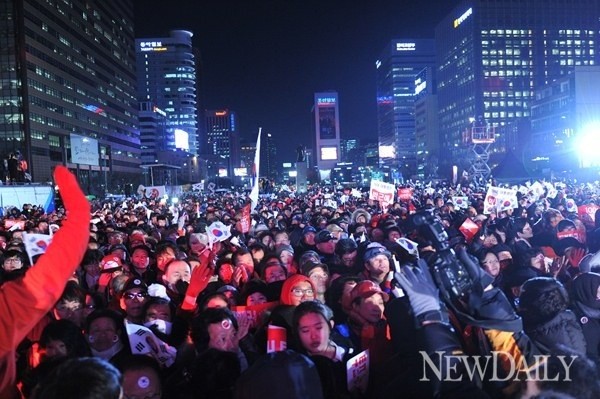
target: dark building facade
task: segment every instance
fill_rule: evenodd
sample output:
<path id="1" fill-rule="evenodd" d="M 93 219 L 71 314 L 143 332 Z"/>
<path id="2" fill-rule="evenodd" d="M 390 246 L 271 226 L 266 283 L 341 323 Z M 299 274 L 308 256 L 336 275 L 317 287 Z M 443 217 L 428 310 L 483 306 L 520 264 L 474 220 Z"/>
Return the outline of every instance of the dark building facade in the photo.
<path id="1" fill-rule="evenodd" d="M 437 170 L 441 156 L 440 149 L 440 141 L 438 121 L 438 113 L 436 89 L 435 70 L 434 66 L 425 68 L 416 75 L 414 84 L 415 102 L 414 108 L 415 120 L 416 165 L 417 169 L 416 175 L 420 179 L 429 179 L 437 177 Z"/>
<path id="2" fill-rule="evenodd" d="M 218 175 L 220 170 L 220 177 L 234 177 L 234 168 L 240 167 L 240 146 L 237 117 L 236 113 L 227 109 L 221 110 L 205 110 L 205 128 L 207 137 L 204 155 L 209 165 L 209 178 L 211 177 L 210 172 L 212 169 L 213 175 Z M 227 172 L 226 176 L 223 172 L 224 168 Z"/>
<path id="3" fill-rule="evenodd" d="M 376 63 L 377 109 L 380 164 L 400 170 L 405 177 L 410 177 L 416 173 L 416 165 L 415 116 L 414 112 L 415 94 L 415 76 L 426 67 L 433 67 L 435 63 L 435 47 L 433 39 L 394 39 L 386 46 Z"/>
<path id="4" fill-rule="evenodd" d="M 576 66 L 598 65 L 600 46 L 598 39 L 600 27 L 600 3 L 596 0 L 524 0 L 520 1 L 504 0 L 470 0 L 460 3 L 436 28 L 438 99 L 442 152 L 449 155 L 441 163 L 441 169 L 448 175 L 453 164 L 464 170 L 467 166 L 469 147 L 465 133 L 472 120 L 482 120 L 496 128 L 495 142 L 490 149 L 490 162 L 500 159 L 510 148 L 510 142 L 517 143 L 522 140 L 509 140 L 503 127 L 510 124 L 519 125 L 519 120 L 530 117 L 530 107 L 536 89 L 566 75 Z"/>
<path id="5" fill-rule="evenodd" d="M 107 190 L 120 190 L 126 184 L 134 184 L 140 177 L 140 140 L 137 128 L 137 106 L 135 84 L 135 59 L 132 2 L 128 0 L 88 1 L 79 0 L 67 1 L 2 0 L 0 4 L 0 119 L 0 154 L 3 158 L 18 151 L 27 162 L 33 182 L 50 181 L 53 166 L 60 163 L 78 171 L 78 176 L 83 187 L 97 194 Z M 97 140 L 99 158 L 82 167 L 72 162 L 70 135 Z"/>

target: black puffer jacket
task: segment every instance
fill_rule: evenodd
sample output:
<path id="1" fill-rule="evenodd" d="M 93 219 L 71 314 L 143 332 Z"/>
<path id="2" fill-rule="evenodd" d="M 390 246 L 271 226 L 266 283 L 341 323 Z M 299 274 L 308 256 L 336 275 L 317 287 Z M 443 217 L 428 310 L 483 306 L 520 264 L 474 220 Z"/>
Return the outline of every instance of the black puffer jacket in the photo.
<path id="1" fill-rule="evenodd" d="M 598 298 L 598 292 L 600 285 L 600 275 L 595 273 L 581 273 L 573 282 L 571 288 L 572 307 L 581 326 L 587 343 L 587 355 L 598 364 L 600 364 L 600 301 Z"/>
<path id="2" fill-rule="evenodd" d="M 563 345 L 579 353 L 586 354 L 586 342 L 581 328 L 574 313 L 568 309 L 559 313 L 553 318 L 546 322 L 538 324 L 533 324 L 525 323 L 525 332 L 541 352 L 548 354 L 559 345 Z"/>

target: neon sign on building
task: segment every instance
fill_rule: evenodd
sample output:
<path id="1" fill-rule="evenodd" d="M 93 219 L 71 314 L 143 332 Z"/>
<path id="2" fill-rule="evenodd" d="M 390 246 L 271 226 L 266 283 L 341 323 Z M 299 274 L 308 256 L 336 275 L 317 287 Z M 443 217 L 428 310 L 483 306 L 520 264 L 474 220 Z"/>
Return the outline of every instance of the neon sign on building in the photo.
<path id="1" fill-rule="evenodd" d="M 161 41 L 146 41 L 144 42 L 140 42 L 140 49 L 142 52 L 153 51 L 166 51 L 167 47 L 163 46 Z"/>
<path id="2" fill-rule="evenodd" d="M 462 14 L 459 18 L 455 19 L 453 24 L 454 28 L 456 28 L 465 21 L 468 17 L 472 15 L 472 8 L 470 8 Z"/>
<path id="3" fill-rule="evenodd" d="M 416 43 L 410 42 L 402 42 L 400 43 L 396 43 L 396 51 L 415 51 L 416 49 Z"/>
<path id="4" fill-rule="evenodd" d="M 320 105 L 331 105 L 336 103 L 336 98 L 334 97 L 321 97 L 317 98 L 317 104 Z"/>

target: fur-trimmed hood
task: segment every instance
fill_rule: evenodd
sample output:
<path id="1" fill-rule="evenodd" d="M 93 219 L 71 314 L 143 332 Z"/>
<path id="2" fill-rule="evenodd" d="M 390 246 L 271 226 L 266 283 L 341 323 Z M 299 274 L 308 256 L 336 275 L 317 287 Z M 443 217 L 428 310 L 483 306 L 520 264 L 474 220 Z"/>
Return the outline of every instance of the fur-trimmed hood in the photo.
<path id="1" fill-rule="evenodd" d="M 362 208 L 358 208 L 352 213 L 351 218 L 351 223 L 353 224 L 357 223 L 357 219 L 359 215 L 364 215 L 366 219 L 366 224 L 370 224 L 369 223 L 371 219 L 371 215 L 369 212 Z"/>

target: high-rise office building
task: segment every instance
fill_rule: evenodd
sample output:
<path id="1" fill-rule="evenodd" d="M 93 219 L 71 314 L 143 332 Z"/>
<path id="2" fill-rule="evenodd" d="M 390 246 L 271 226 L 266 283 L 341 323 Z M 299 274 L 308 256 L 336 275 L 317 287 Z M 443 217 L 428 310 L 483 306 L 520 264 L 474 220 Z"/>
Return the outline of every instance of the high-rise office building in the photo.
<path id="1" fill-rule="evenodd" d="M 340 140 L 340 144 L 341 158 L 342 162 L 351 162 L 353 161 L 349 159 L 351 151 L 359 148 L 359 141 L 356 139 L 342 139 Z"/>
<path id="2" fill-rule="evenodd" d="M 194 155 L 198 154 L 196 90 L 196 67 L 194 51 L 192 44 L 192 32 L 181 30 L 170 31 L 170 37 L 152 38 L 136 38 L 136 56 L 138 91 L 138 101 L 143 102 L 149 101 L 167 113 L 167 133 L 165 144 L 166 148 L 174 151 L 179 150 Z"/>
<path id="3" fill-rule="evenodd" d="M 428 179 L 437 177 L 437 171 L 440 155 L 440 141 L 438 125 L 438 114 L 436 90 L 435 67 L 427 67 L 416 75 L 414 84 L 415 102 L 415 130 L 416 164 L 416 174 L 419 179 Z"/>
<path id="4" fill-rule="evenodd" d="M 135 71 L 133 11 L 132 1 L 41 1 L 5 0 L 0 3 L 0 122 L 0 156 L 4 157 L 17 150 L 28 162 L 33 181 L 42 182 L 51 180 L 52 166 L 59 164 L 80 169 L 78 174 L 82 186 L 97 194 L 107 190 L 119 189 L 126 183 L 135 183 L 140 175 L 140 141 L 137 129 L 137 103 L 135 95 Z M 89 144 L 92 156 L 85 159 L 73 153 L 71 138 L 73 134 Z"/>
<path id="5" fill-rule="evenodd" d="M 426 67 L 433 67 L 435 63 L 435 47 L 433 39 L 394 39 L 386 46 L 376 63 L 377 95 L 377 109 L 380 164 L 399 169 L 406 178 L 416 174 L 415 121 L 414 109 L 415 93 L 415 76 Z"/>
<path id="6" fill-rule="evenodd" d="M 168 125 L 168 114 L 150 102 L 139 102 L 139 125 L 141 148 L 141 166 L 145 174 L 144 184 L 151 185 L 175 185 L 199 182 L 201 176 L 200 163 L 197 157 L 185 151 L 174 150 L 167 145 Z"/>
<path id="7" fill-rule="evenodd" d="M 271 133 L 262 133 L 261 136 L 261 143 L 260 166 L 260 176 L 269 179 L 274 179 L 278 177 L 277 174 L 276 156 L 277 154 L 275 142 L 273 137 Z"/>
<path id="8" fill-rule="evenodd" d="M 337 162 L 340 162 L 340 130 L 338 92 L 333 91 L 314 93 L 314 102 L 313 111 L 315 131 L 315 149 L 316 165 L 322 173 L 334 167 Z"/>
<path id="9" fill-rule="evenodd" d="M 251 175 L 255 157 L 256 147 L 256 140 L 250 140 L 244 139 L 246 140 L 240 140 L 240 167 L 245 168 L 248 176 Z"/>
<path id="10" fill-rule="evenodd" d="M 469 144 L 463 142 L 464 133 L 475 119 L 496 127 L 495 143 L 490 148 L 490 162 L 500 159 L 500 155 L 509 150 L 506 135 L 501 134 L 504 126 L 530 116 L 530 106 L 536 89 L 566 75 L 576 66 L 597 65 L 600 59 L 599 22 L 600 4 L 597 0 L 520 0 L 469 0 L 463 2 L 438 24 L 435 33 L 437 50 L 439 123 L 443 146 L 442 152 L 448 156 L 442 160 L 441 172 L 449 176 L 452 164 L 466 170 L 468 160 Z"/>
<path id="11" fill-rule="evenodd" d="M 158 163 L 158 153 L 167 150 L 166 146 L 167 124 L 167 114 L 151 102 L 139 102 L 139 122 L 141 157 L 142 164 L 151 164 Z"/>
<path id="12" fill-rule="evenodd" d="M 221 177 L 234 177 L 233 169 L 240 166 L 240 147 L 237 117 L 236 113 L 226 109 L 222 110 L 205 110 L 205 127 L 207 136 L 206 145 L 204 153 L 209 164 L 209 169 L 219 173 Z M 223 168 L 227 171 L 225 174 Z"/>

